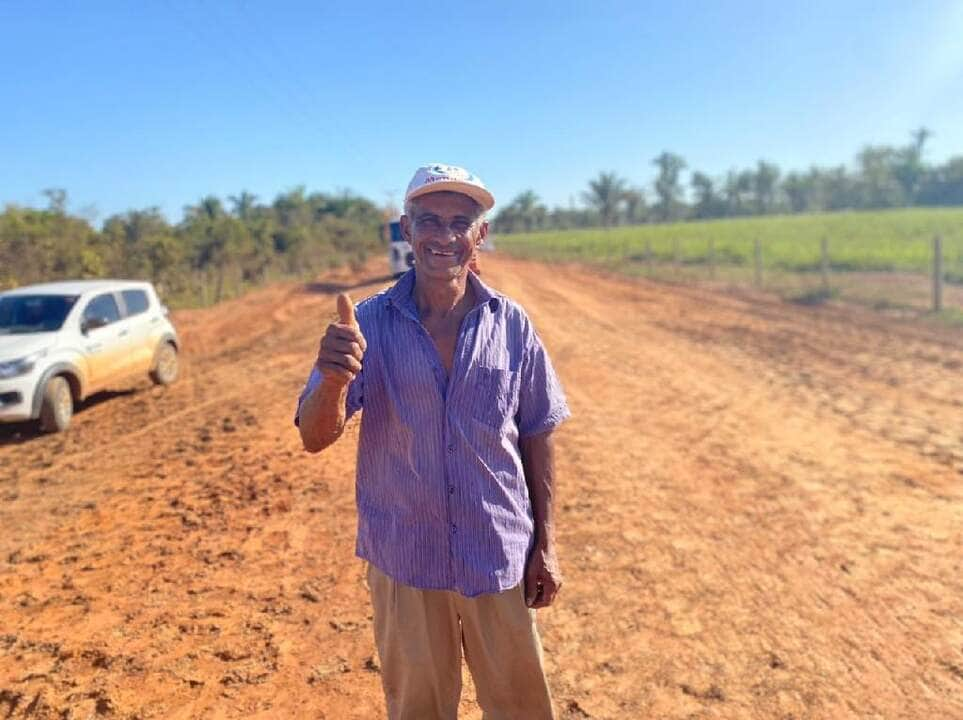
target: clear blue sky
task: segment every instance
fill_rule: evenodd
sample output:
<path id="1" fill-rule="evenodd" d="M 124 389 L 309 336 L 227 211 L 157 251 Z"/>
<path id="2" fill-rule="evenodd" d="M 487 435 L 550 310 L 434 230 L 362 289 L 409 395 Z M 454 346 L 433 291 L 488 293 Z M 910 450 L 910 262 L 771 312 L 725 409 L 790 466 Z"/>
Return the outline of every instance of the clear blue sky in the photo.
<path id="1" fill-rule="evenodd" d="M 765 158 L 785 170 L 848 163 L 865 143 L 905 144 L 911 130 L 923 124 L 934 132 L 925 157 L 933 163 L 963 152 L 963 7 L 960 1 L 819 0 L 804 2 L 576 2 L 396 3 L 256 2 L 60 2 L 0 0 L 0 204 L 45 205 L 42 188 L 66 188 L 70 209 L 103 219 L 111 213 L 157 205 L 173 220 L 180 220 L 182 207 L 211 192 L 222 197 L 247 189 L 266 201 L 299 184 L 322 191 L 349 189 L 380 203 L 399 199 L 416 165 L 438 161 L 469 166 L 505 202 L 530 187 L 549 205 L 577 203 L 588 180 L 606 169 L 650 190 L 654 171 L 650 160 L 665 148 L 682 155 L 691 167 L 715 175 Z"/>

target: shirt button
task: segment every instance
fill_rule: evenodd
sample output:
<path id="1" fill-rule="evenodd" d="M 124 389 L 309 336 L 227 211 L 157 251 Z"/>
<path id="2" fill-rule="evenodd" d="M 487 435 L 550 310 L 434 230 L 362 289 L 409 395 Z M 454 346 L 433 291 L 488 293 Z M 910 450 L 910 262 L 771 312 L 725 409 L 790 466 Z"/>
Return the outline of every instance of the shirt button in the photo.
<path id="1" fill-rule="evenodd" d="M 457 532 L 457 526 L 454 524 L 452 524 L 451 529 L 451 531 L 453 534 Z"/>
<path id="2" fill-rule="evenodd" d="M 449 444 L 451 445 L 448 445 L 447 449 L 449 453 L 454 453 L 455 449 L 455 447 L 453 444 Z"/>
<path id="3" fill-rule="evenodd" d="M 454 494 L 455 490 L 455 487 L 452 485 L 450 485 L 448 489 L 450 494 Z"/>

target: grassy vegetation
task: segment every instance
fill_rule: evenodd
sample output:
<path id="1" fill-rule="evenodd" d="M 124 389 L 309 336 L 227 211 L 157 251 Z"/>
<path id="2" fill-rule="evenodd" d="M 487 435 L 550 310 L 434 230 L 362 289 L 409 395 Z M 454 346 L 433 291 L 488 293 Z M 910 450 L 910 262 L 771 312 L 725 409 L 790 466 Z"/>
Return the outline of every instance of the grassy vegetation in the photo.
<path id="1" fill-rule="evenodd" d="M 932 273 L 934 235 L 942 236 L 944 269 L 948 287 L 963 285 L 963 208 L 918 208 L 901 210 L 790 215 L 597 229 L 502 235 L 498 237 L 498 248 L 517 256 L 554 261 L 576 261 L 597 264 L 628 273 L 674 280 L 711 280 L 725 284 L 755 283 L 759 279 L 766 288 L 802 304 L 814 304 L 838 297 L 854 299 L 882 309 L 928 308 L 930 292 L 928 276 Z M 823 286 L 821 272 L 821 242 L 826 238 L 830 284 Z M 761 244 L 762 278 L 755 277 L 755 240 Z"/>
<path id="2" fill-rule="evenodd" d="M 754 261 L 754 241 L 761 240 L 764 266 L 771 269 L 799 272 L 820 270 L 820 240 L 827 238 L 831 270 L 930 272 L 932 265 L 933 236 L 939 233 L 943 239 L 944 263 L 948 279 L 963 283 L 963 209 L 916 209 L 775 216 L 599 229 L 504 235 L 498 237 L 498 247 L 516 255 L 548 259 L 610 262 L 614 260 L 646 260 L 648 250 L 655 262 L 678 262 L 683 265 L 707 264 L 714 245 L 715 261 L 721 265 L 752 266 Z"/>

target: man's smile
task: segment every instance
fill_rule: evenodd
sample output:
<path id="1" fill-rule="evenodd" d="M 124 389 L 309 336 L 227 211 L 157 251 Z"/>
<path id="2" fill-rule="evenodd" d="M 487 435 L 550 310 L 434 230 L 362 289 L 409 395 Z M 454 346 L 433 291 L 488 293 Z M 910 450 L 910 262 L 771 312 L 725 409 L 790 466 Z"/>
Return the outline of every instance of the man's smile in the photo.
<path id="1" fill-rule="evenodd" d="M 449 272 L 454 268 L 461 266 L 465 262 L 466 254 L 466 249 L 456 245 L 445 247 L 434 246 L 426 244 L 421 247 L 421 258 L 426 267 Z"/>

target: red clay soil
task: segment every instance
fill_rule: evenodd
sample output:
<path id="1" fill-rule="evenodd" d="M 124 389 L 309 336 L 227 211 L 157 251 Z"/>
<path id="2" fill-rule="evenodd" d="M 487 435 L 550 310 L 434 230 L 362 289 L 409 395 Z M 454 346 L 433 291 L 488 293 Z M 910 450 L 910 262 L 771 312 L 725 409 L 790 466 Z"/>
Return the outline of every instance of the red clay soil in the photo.
<path id="1" fill-rule="evenodd" d="M 558 432 L 559 532 L 565 584 L 555 607 L 538 613 L 560 718 L 727 718 L 735 719 L 963 718 L 963 332 L 887 320 L 867 311 L 798 307 L 769 299 L 669 286 L 487 256 L 484 279 L 526 306 L 557 364 L 575 416 Z M 175 314 L 184 341 L 183 376 L 174 386 L 100 396 L 80 411 L 68 433 L 51 437 L 0 429 L 0 718 L 378 718 L 384 711 L 362 563 L 353 557 L 355 420 L 340 443 L 319 456 L 304 454 L 291 421 L 297 394 L 310 368 L 320 333 L 335 312 L 334 293 L 348 286 L 357 300 L 385 286 L 381 264 L 362 274 L 331 274 L 312 286 L 277 285 L 217 307 Z M 468 682 L 461 717 L 481 717 Z"/>

